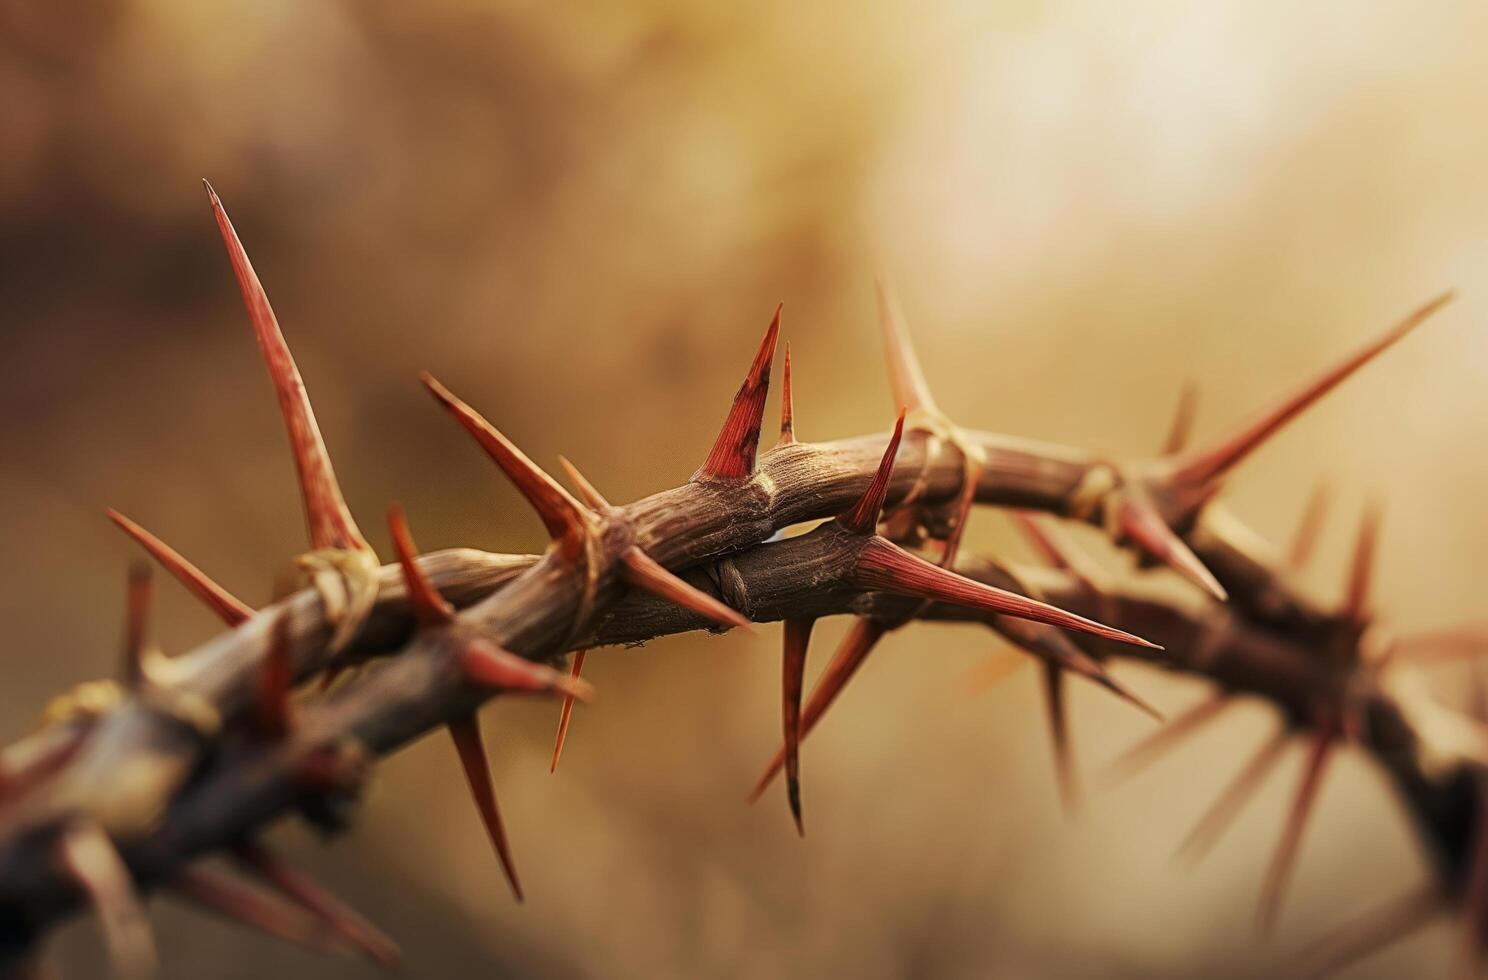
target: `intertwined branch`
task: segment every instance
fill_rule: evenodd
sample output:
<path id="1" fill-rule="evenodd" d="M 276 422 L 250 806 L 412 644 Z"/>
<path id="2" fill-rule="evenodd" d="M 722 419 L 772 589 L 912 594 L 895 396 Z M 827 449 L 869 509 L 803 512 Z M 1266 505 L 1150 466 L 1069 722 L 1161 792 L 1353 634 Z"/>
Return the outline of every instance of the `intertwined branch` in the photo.
<path id="1" fill-rule="evenodd" d="M 800 744 L 886 632 L 925 618 L 986 624 L 1042 663 L 1057 745 L 1064 744 L 1063 677 L 1072 672 L 1142 706 L 1105 668 L 1111 657 L 1132 657 L 1211 680 L 1216 698 L 1162 730 L 1130 759 L 1150 757 L 1239 694 L 1275 704 L 1284 724 L 1197 829 L 1188 846 L 1200 853 L 1226 825 L 1291 733 L 1307 734 L 1312 746 L 1290 819 L 1264 888 L 1263 920 L 1275 913 L 1311 801 L 1333 747 L 1350 739 L 1369 753 L 1392 781 L 1438 860 L 1429 890 L 1392 910 L 1388 926 L 1344 934 L 1316 954 L 1322 967 L 1390 935 L 1443 903 L 1467 908 L 1481 934 L 1488 861 L 1475 859 L 1488 742 L 1478 725 L 1423 698 L 1402 663 L 1433 652 L 1476 650 L 1482 637 L 1454 632 L 1421 643 L 1386 645 L 1373 627 L 1368 598 L 1375 523 L 1366 521 L 1345 603 L 1336 607 L 1300 593 L 1287 562 L 1273 555 L 1213 499 L 1228 471 L 1287 421 L 1432 314 L 1448 297 L 1431 302 L 1228 436 L 1199 450 L 1186 450 L 1189 406 L 1159 457 L 1134 463 L 956 426 L 934 405 L 891 297 L 880 295 L 895 401 L 905 409 L 892 433 L 816 444 L 796 441 L 786 350 L 780 440 L 768 453 L 756 453 L 780 324 L 777 310 L 713 447 L 689 483 L 614 507 L 564 460 L 579 497 L 562 488 L 467 404 L 425 375 L 428 389 L 518 486 L 554 539 L 543 556 L 494 555 L 463 548 L 417 556 L 400 509 L 388 514 L 397 562 L 382 566 L 344 503 L 296 368 L 265 294 L 215 194 L 208 192 L 287 424 L 305 503 L 311 550 L 299 560 L 309 587 L 255 612 L 125 516 L 111 516 L 222 618 L 230 629 L 193 652 L 167 660 L 146 648 L 149 577 L 134 571 L 122 679 L 89 683 L 53 701 L 37 731 L 0 753 L 0 955 L 11 970 L 24 972 L 48 927 L 86 902 L 97 908 L 121 972 L 148 973 L 155 952 L 138 894 L 164 887 L 287 939 L 395 960 L 392 942 L 264 847 L 260 831 L 293 811 L 332 830 L 346 821 L 371 761 L 442 725 L 451 733 L 494 846 L 519 898 L 520 890 L 482 749 L 475 711 L 497 693 L 545 693 L 564 697 L 555 767 L 573 702 L 591 693 L 579 675 L 583 650 L 688 631 L 784 621 L 782 744 L 754 792 L 759 797 L 783 769 L 789 806 L 802 826 Z M 1035 569 L 958 555 L 960 537 L 974 504 L 1013 509 L 1052 564 Z M 1108 577 L 1027 510 L 1096 525 L 1146 563 L 1178 573 Z M 805 648 L 816 619 L 845 613 L 858 621 L 809 695 L 803 699 Z M 231 854 L 258 885 L 203 867 L 198 857 Z M 779 532 L 815 521 L 819 525 L 794 537 Z"/>

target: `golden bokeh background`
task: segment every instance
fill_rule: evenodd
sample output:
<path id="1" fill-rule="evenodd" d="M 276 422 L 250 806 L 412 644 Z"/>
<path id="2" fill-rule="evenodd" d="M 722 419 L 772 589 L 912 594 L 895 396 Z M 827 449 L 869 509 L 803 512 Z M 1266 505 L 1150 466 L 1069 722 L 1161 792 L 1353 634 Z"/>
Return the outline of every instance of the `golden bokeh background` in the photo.
<path id="1" fill-rule="evenodd" d="M 114 667 L 130 545 L 102 516 L 111 504 L 156 531 L 250 602 L 263 602 L 304 538 L 283 431 L 198 180 L 208 176 L 226 201 L 296 350 L 352 508 L 384 555 L 383 510 L 404 501 L 422 547 L 540 548 L 541 527 L 414 380 L 427 367 L 544 462 L 565 452 L 616 501 L 683 482 L 705 452 L 773 307 L 784 300 L 802 438 L 826 439 L 883 428 L 891 414 L 873 323 L 872 276 L 895 280 L 941 404 L 964 424 L 1139 456 L 1157 446 L 1184 381 L 1201 386 L 1200 437 L 1216 432 L 1446 285 L 1462 289 L 1458 303 L 1291 428 L 1238 474 L 1227 497 L 1263 534 L 1284 540 L 1319 476 L 1339 490 L 1313 585 L 1335 595 L 1356 514 L 1370 493 L 1389 503 L 1380 573 L 1382 612 L 1402 630 L 1474 617 L 1488 568 L 1488 392 L 1488 250 L 1487 7 L 1462 3 L 782 3 L 261 2 L 0 0 L 0 545 L 6 557 L 0 613 L 9 635 L 0 704 L 6 738 L 24 732 L 49 693 Z M 797 840 L 779 793 L 750 809 L 742 799 L 778 731 L 778 627 L 749 636 L 675 638 L 589 657 L 602 701 L 577 715 L 563 767 L 547 774 L 555 704 L 498 704 L 485 714 L 498 788 L 530 899 L 513 905 L 444 740 L 428 739 L 380 768 L 355 831 L 327 850 L 294 827 L 274 837 L 404 944 L 408 977 L 1274 977 L 1306 940 L 1428 874 L 1408 824 L 1368 761 L 1348 751 L 1326 785 L 1275 937 L 1255 934 L 1254 909 L 1295 769 L 1277 774 L 1209 861 L 1190 871 L 1169 860 L 1189 826 L 1274 720 L 1250 704 L 1136 780 L 1101 789 L 1101 768 L 1152 723 L 1085 687 L 1072 696 L 1088 802 L 1073 819 L 1059 808 L 1033 671 L 969 698 L 964 673 L 999 646 L 981 631 L 928 625 L 891 636 L 804 752 L 807 840 Z M 373 969 L 285 947 L 156 900 L 166 978 L 372 977 Z M 1460 940 L 1445 922 L 1357 968 L 1350 976 L 1446 975 Z M 156 634 L 169 651 L 202 641 L 214 625 L 178 588 L 162 585 Z M 65 977 L 102 974 L 94 925 L 78 920 L 53 941 Z M 1126 667 L 1123 677 L 1173 712 L 1205 695 L 1199 683 Z M 977 513 L 974 546 L 1026 559 L 998 514 Z M 843 627 L 818 630 L 816 665 Z"/>

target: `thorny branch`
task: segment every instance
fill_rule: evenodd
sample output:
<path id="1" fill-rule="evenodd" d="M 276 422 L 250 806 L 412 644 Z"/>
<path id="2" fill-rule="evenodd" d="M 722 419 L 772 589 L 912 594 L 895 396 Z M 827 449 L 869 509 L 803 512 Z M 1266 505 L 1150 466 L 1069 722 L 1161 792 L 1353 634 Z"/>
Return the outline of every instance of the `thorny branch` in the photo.
<path id="1" fill-rule="evenodd" d="M 554 539 L 543 556 L 494 555 L 461 548 L 417 557 L 400 509 L 388 515 L 398 561 L 381 568 L 344 502 L 302 383 L 269 302 L 216 195 L 207 190 L 291 437 L 313 550 L 300 560 L 309 587 L 256 613 L 128 517 L 110 516 L 223 619 L 229 630 L 188 654 L 166 660 L 145 646 L 149 580 L 133 572 L 123 680 L 87 683 L 52 702 L 39 729 L 0 753 L 0 963 L 20 974 L 30 967 L 48 927 L 87 902 L 97 908 L 121 973 L 148 974 L 155 955 L 139 892 L 167 888 L 283 938 L 395 961 L 396 946 L 264 847 L 259 832 L 292 812 L 330 830 L 345 824 L 371 761 L 442 725 L 451 732 L 494 847 L 521 897 L 474 718 L 479 704 L 498 693 L 553 693 L 566 699 L 554 766 L 573 701 L 590 695 L 578 671 L 556 671 L 565 654 L 695 630 L 784 621 L 782 746 L 756 788 L 757 797 L 783 768 L 792 815 L 802 827 L 800 744 L 886 632 L 923 619 L 985 624 L 1043 663 L 1056 739 L 1064 745 L 1063 678 L 1071 672 L 1145 707 L 1104 668 L 1112 657 L 1132 657 L 1212 681 L 1216 700 L 1158 733 L 1132 757 L 1151 757 L 1238 695 L 1256 696 L 1276 706 L 1286 729 L 1312 740 L 1310 764 L 1264 890 L 1262 918 L 1274 916 L 1312 797 L 1334 745 L 1349 738 L 1380 764 L 1437 858 L 1431 899 L 1464 908 L 1483 936 L 1488 867 L 1478 843 L 1488 745 L 1481 726 L 1425 699 L 1406 664 L 1446 647 L 1475 653 L 1484 642 L 1456 634 L 1388 645 L 1372 624 L 1368 596 L 1375 523 L 1366 521 L 1346 600 L 1339 608 L 1301 593 L 1285 563 L 1213 500 L 1226 474 L 1278 428 L 1424 320 L 1449 298 L 1434 300 L 1220 441 L 1190 452 L 1191 394 L 1160 456 L 1135 463 L 956 426 L 932 400 L 893 297 L 879 290 L 894 398 L 905 411 L 892 434 L 819 443 L 797 442 L 786 351 L 779 443 L 756 454 L 781 317 L 777 310 L 713 447 L 689 483 L 616 507 L 564 460 L 581 503 L 469 406 L 426 375 L 428 389 L 518 486 Z M 957 553 L 972 505 L 1013 508 L 1053 567 L 1021 567 Z M 1110 577 L 1025 510 L 1095 525 L 1141 560 L 1177 574 Z M 802 705 L 805 648 L 815 619 L 845 613 L 859 621 Z M 1213 840 L 1277 752 L 1264 749 L 1206 818 L 1195 839 Z M 1344 933 L 1316 952 L 1320 970 L 1360 951 L 1366 940 Z M 217 853 L 231 855 L 260 888 L 193 862 Z M 1304 561 L 1317 516 L 1307 520 L 1293 556 Z M 1419 922 L 1424 900 L 1411 903 L 1391 929 Z M 796 537 L 781 531 L 824 521 Z"/>

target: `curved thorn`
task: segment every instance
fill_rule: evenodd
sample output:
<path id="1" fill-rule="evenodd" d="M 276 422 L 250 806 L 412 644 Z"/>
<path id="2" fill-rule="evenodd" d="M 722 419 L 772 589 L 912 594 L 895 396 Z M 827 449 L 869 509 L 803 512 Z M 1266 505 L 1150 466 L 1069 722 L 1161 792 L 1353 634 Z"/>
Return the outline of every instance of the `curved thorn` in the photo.
<path id="1" fill-rule="evenodd" d="M 370 551 L 344 500 L 301 377 L 264 290 L 215 191 L 204 181 L 215 217 L 279 402 L 299 476 L 310 540 L 313 548 Z"/>
<path id="2" fill-rule="evenodd" d="M 1132 541 L 1146 554 L 1196 585 L 1222 603 L 1227 600 L 1227 592 L 1180 537 L 1169 527 L 1153 506 L 1127 497 L 1119 505 L 1118 521 L 1122 535 Z"/>
<path id="3" fill-rule="evenodd" d="M 328 941 L 330 937 L 320 923 L 296 908 L 269 897 L 240 879 L 220 871 L 200 866 L 183 868 L 170 882 L 168 887 L 179 896 L 233 921 L 259 930 L 278 939 L 319 952 L 338 952 L 340 947 Z"/>
<path id="4" fill-rule="evenodd" d="M 477 640 L 465 644 L 458 653 L 462 672 L 469 683 L 487 690 L 500 692 L 559 693 L 585 703 L 593 700 L 593 687 L 583 680 L 562 674 L 543 664 L 530 661 L 483 641 Z"/>
<path id="5" fill-rule="evenodd" d="M 708 618 L 725 627 L 737 627 L 753 634 L 753 624 L 749 619 L 716 598 L 698 589 L 657 563 L 636 546 L 632 546 L 621 555 L 621 578 L 629 585 L 676 604 Z"/>
<path id="6" fill-rule="evenodd" d="M 1181 844 L 1176 854 L 1195 865 L 1209 852 L 1235 820 L 1280 758 L 1290 739 L 1290 733 L 1284 728 L 1265 741 L 1258 750 L 1214 801 Z"/>
<path id="7" fill-rule="evenodd" d="M 799 738 L 804 740 L 859 668 L 887 630 L 879 621 L 860 616 L 835 653 L 832 660 L 816 682 L 799 719 Z M 756 802 L 785 763 L 786 751 L 783 745 L 776 753 L 749 796 L 749 802 Z"/>
<path id="8" fill-rule="evenodd" d="M 804 837 L 804 829 L 800 790 L 799 755 L 801 704 L 804 673 L 810 638 L 816 619 L 789 619 L 784 622 L 782 668 L 782 726 L 788 801 L 799 835 Z"/>
<path id="9" fill-rule="evenodd" d="M 866 542 L 853 569 L 852 580 L 859 587 L 967 607 L 1029 620 L 1151 649 L 1162 648 L 1139 637 L 1036 600 L 974 581 L 920 559 L 886 540 L 875 536 Z"/>
<path id="10" fill-rule="evenodd" d="M 1228 692 L 1219 692 L 1183 712 L 1162 728 L 1148 736 L 1121 754 L 1109 767 L 1113 780 L 1122 780 L 1136 774 L 1169 752 L 1188 736 L 1218 715 L 1233 702 Z"/>
<path id="11" fill-rule="evenodd" d="M 1338 731 L 1338 722 L 1331 711 L 1321 710 L 1308 755 L 1282 834 L 1267 875 L 1258 912 L 1257 925 L 1265 931 L 1273 925 L 1292 870 L 1305 827 L 1332 752 Z"/>
<path id="12" fill-rule="evenodd" d="M 895 460 L 902 436 L 905 417 L 905 412 L 902 408 L 879 465 L 863 495 L 851 510 L 837 518 L 838 523 L 850 532 L 862 534 L 870 534 L 877 525 L 887 494 Z"/>
<path id="13" fill-rule="evenodd" d="M 255 710 L 255 721 L 258 732 L 264 737 L 274 739 L 286 737 L 291 727 L 290 705 L 291 667 L 289 660 L 288 613 L 278 615 L 271 628 L 270 646 L 260 669 Z"/>
<path id="14" fill-rule="evenodd" d="M 397 945 L 376 927 L 309 877 L 276 856 L 263 845 L 256 842 L 242 842 L 234 848 L 234 856 L 242 866 L 263 880 L 280 894 L 315 916 L 329 929 L 351 945 L 359 949 L 373 961 L 387 968 L 397 967 L 401 961 L 401 953 Z"/>
<path id="15" fill-rule="evenodd" d="M 1191 382 L 1186 382 L 1181 390 L 1177 408 L 1168 434 L 1161 449 L 1161 455 L 1166 456 L 1176 454 L 1186 446 L 1190 437 L 1197 409 L 1198 388 Z"/>
<path id="16" fill-rule="evenodd" d="M 1331 493 L 1327 483 L 1319 481 L 1310 495 L 1294 535 L 1288 558 L 1288 566 L 1295 570 L 1299 570 L 1306 566 L 1313 555 L 1327 510 Z"/>
<path id="17" fill-rule="evenodd" d="M 563 751 L 575 701 L 574 696 L 566 694 L 563 700 L 550 768 L 550 773 L 555 772 Z M 582 649 L 575 652 L 569 677 L 572 681 L 579 682 L 587 651 Z"/>
<path id="18" fill-rule="evenodd" d="M 524 898 L 513 862 L 503 824 L 499 813 L 477 718 L 474 714 L 448 724 L 448 730 L 457 750 L 474 802 L 517 901 L 522 902 Z"/>
<path id="19" fill-rule="evenodd" d="M 1046 661 L 1043 665 L 1042 685 L 1061 801 L 1066 814 L 1070 816 L 1080 808 L 1080 787 L 1075 773 L 1068 730 L 1068 722 L 1064 693 L 1064 680 L 1062 667 Z"/>
<path id="20" fill-rule="evenodd" d="M 610 509 L 611 505 L 608 501 L 577 469 L 572 462 L 563 455 L 559 455 L 558 458 L 561 466 L 567 474 L 571 482 L 579 492 L 589 506 L 597 510 L 605 510 Z"/>
<path id="21" fill-rule="evenodd" d="M 896 404 L 909 410 L 936 413 L 938 409 L 925 379 L 897 301 L 890 290 L 880 281 L 876 280 L 875 285 L 880 324 L 888 362 L 891 391 Z"/>
<path id="22" fill-rule="evenodd" d="M 425 371 L 420 378 L 433 395 L 477 441 L 535 510 L 552 538 L 563 541 L 568 548 L 576 548 L 587 532 L 586 509 L 488 421 Z"/>
<path id="23" fill-rule="evenodd" d="M 108 508 L 106 516 L 146 550 L 158 562 L 195 596 L 202 601 L 229 626 L 237 626 L 253 615 L 254 610 L 228 592 L 158 538 L 132 520 L 115 510 Z"/>
<path id="24" fill-rule="evenodd" d="M 1376 338 L 1369 341 L 1283 398 L 1271 409 L 1212 444 L 1189 453 L 1178 461 L 1169 478 L 1175 486 L 1197 489 L 1210 486 L 1262 444 L 1279 429 L 1371 360 L 1409 333 L 1453 298 L 1456 292 L 1449 290 L 1426 303 Z"/>
<path id="25" fill-rule="evenodd" d="M 135 563 L 129 569 L 127 587 L 125 637 L 122 668 L 124 684 L 129 688 L 137 688 L 146 680 L 145 665 L 148 621 L 153 594 L 153 582 L 150 565 Z"/>
<path id="26" fill-rule="evenodd" d="M 780 435 L 776 445 L 789 445 L 795 443 L 792 380 L 791 348 L 787 341 L 784 358 L 782 382 Z"/>
<path id="27" fill-rule="evenodd" d="M 704 463 L 694 476 L 693 480 L 745 480 L 753 474 L 769 382 L 769 377 L 779 332 L 781 307 L 777 306 L 751 367 L 736 395 L 717 439 Z"/>
<path id="28" fill-rule="evenodd" d="M 1369 616 L 1369 602 L 1380 523 L 1382 519 L 1382 512 L 1377 503 L 1370 503 L 1366 508 L 1362 518 L 1350 570 L 1344 606 L 1344 614 L 1353 621 L 1360 622 Z"/>
<path id="29" fill-rule="evenodd" d="M 92 822 L 75 822 L 63 830 L 56 843 L 58 861 L 84 892 L 99 918 L 110 958 L 119 976 L 131 980 L 141 980 L 154 974 L 157 960 L 153 936 L 148 917 L 136 891 L 130 872 L 102 827 Z"/>
<path id="30" fill-rule="evenodd" d="M 419 624 L 426 627 L 448 624 L 454 617 L 454 609 L 433 586 L 416 561 L 417 550 L 408 527 L 405 514 L 401 506 L 395 504 L 388 511 L 388 524 L 398 561 L 401 567 L 410 605 Z"/>

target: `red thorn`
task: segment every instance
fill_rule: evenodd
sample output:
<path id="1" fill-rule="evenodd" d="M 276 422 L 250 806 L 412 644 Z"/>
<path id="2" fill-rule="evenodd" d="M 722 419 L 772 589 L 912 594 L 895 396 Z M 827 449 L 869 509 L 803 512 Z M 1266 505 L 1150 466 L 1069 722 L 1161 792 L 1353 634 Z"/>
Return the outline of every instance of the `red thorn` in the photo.
<path id="1" fill-rule="evenodd" d="M 1146 554 L 1190 581 L 1219 601 L 1227 601 L 1227 592 L 1181 538 L 1166 523 L 1156 509 L 1149 504 L 1127 497 L 1120 502 L 1118 518 L 1121 535 L 1133 542 Z"/>
<path id="2" fill-rule="evenodd" d="M 1177 853 L 1195 863 L 1202 859 L 1232 824 L 1246 804 L 1253 798 L 1261 783 L 1274 767 L 1290 739 L 1289 732 L 1284 729 L 1265 741 L 1204 814 L 1181 845 Z"/>
<path id="3" fill-rule="evenodd" d="M 799 739 L 804 739 L 835 700 L 887 630 L 879 621 L 860 616 L 834 654 L 833 658 L 816 682 L 799 719 Z M 777 752 L 749 796 L 750 803 L 758 800 L 775 776 L 784 767 L 787 750 L 782 746 Z"/>
<path id="4" fill-rule="evenodd" d="M 409 601 L 419 624 L 426 627 L 448 624 L 454 617 L 454 609 L 433 586 L 418 566 L 416 558 L 417 550 L 408 527 L 402 506 L 394 505 L 388 511 L 388 525 L 398 560 L 402 570 Z"/>
<path id="5" fill-rule="evenodd" d="M 143 547 L 169 572 L 229 626 L 237 626 L 253 615 L 254 610 L 228 592 L 150 532 L 117 511 L 109 509 L 106 515 L 120 528 Z"/>
<path id="6" fill-rule="evenodd" d="M 1111 765 L 1112 775 L 1118 779 L 1127 778 L 1156 761 L 1179 744 L 1183 740 L 1231 705 L 1232 701 L 1228 693 L 1220 692 L 1199 703 L 1176 717 L 1161 729 L 1153 733 L 1123 753 Z"/>
<path id="7" fill-rule="evenodd" d="M 1106 588 L 1106 575 L 1099 565 L 1084 551 L 1054 526 L 1041 521 L 1026 511 L 1012 511 L 1016 524 L 1030 543 L 1049 565 L 1070 572 L 1087 592 L 1100 595 Z"/>
<path id="8" fill-rule="evenodd" d="M 1370 503 L 1366 508 L 1362 518 L 1351 565 L 1344 607 L 1344 614 L 1353 621 L 1362 622 L 1369 617 L 1369 601 L 1379 529 L 1382 513 L 1377 504 Z"/>
<path id="9" fill-rule="evenodd" d="M 1027 658 L 1020 653 L 1010 650 L 999 650 L 993 656 L 973 666 L 965 675 L 966 697 L 973 697 L 992 689 L 1008 677 L 1018 668 L 1027 662 Z"/>
<path id="10" fill-rule="evenodd" d="M 1324 936 L 1310 946 L 1301 954 L 1295 974 L 1300 980 L 1317 980 L 1335 975 L 1354 962 L 1412 934 L 1428 924 L 1445 907 L 1442 898 L 1433 883 L 1393 898 Z"/>
<path id="11" fill-rule="evenodd" d="M 447 725 L 457 750 L 474 802 L 517 901 L 522 902 L 524 898 L 514 865 L 503 824 L 499 813 L 477 718 L 473 714 Z"/>
<path id="12" fill-rule="evenodd" d="M 281 940 L 320 952 L 335 952 L 339 948 L 329 942 L 326 932 L 317 921 L 298 910 L 266 895 L 234 876 L 204 867 L 198 866 L 184 869 L 171 880 L 169 887 L 180 896 L 222 916 L 259 930 Z"/>
<path id="13" fill-rule="evenodd" d="M 1272 409 L 1213 444 L 1190 453 L 1178 461 L 1169 478 L 1174 486 L 1195 490 L 1210 487 L 1284 425 L 1367 363 L 1409 333 L 1454 297 L 1454 291 L 1447 291 L 1419 308 L 1378 337 L 1371 340 L 1279 401 Z"/>
<path id="14" fill-rule="evenodd" d="M 1288 558 L 1288 565 L 1295 570 L 1300 570 L 1308 564 L 1314 552 L 1330 502 L 1331 492 L 1327 483 L 1319 482 L 1314 488 L 1310 495 L 1294 535 Z"/>
<path id="15" fill-rule="evenodd" d="M 156 951 L 148 916 L 136 891 L 132 876 L 105 831 L 97 823 L 75 822 L 62 831 L 56 845 L 58 861 L 86 895 L 99 918 L 111 961 L 120 977 L 136 980 L 155 975 Z"/>
<path id="16" fill-rule="evenodd" d="M 777 445 L 790 445 L 796 442 L 793 419 L 794 415 L 793 402 L 791 348 L 787 341 L 784 355 L 782 384 L 780 433 Z"/>
<path id="17" fill-rule="evenodd" d="M 1161 451 L 1161 455 L 1168 456 L 1180 452 L 1188 443 L 1196 414 L 1198 391 L 1195 385 L 1190 382 L 1183 386 L 1172 424 Z"/>
<path id="18" fill-rule="evenodd" d="M 459 652 L 461 669 L 467 681 L 479 687 L 500 692 L 559 693 L 585 703 L 591 702 L 593 695 L 593 686 L 577 678 L 564 675 L 543 664 L 533 662 L 477 639 L 465 645 Z"/>
<path id="19" fill-rule="evenodd" d="M 891 475 L 902 436 L 905 412 L 901 409 L 880 463 L 863 495 L 853 509 L 837 518 L 838 522 L 851 533 L 870 534 L 877 525 L 887 494 Z"/>
<path id="20" fill-rule="evenodd" d="M 125 641 L 123 655 L 123 673 L 125 686 L 135 689 L 145 681 L 144 661 L 146 652 L 148 619 L 153 595 L 153 583 L 150 566 L 143 564 L 133 564 L 129 570 L 127 589 Z"/>
<path id="21" fill-rule="evenodd" d="M 575 555 L 587 533 L 586 511 L 580 503 L 476 411 L 453 394 L 426 372 L 420 376 L 424 384 L 486 451 L 535 510 L 552 538 L 563 542 L 569 555 Z"/>
<path id="22" fill-rule="evenodd" d="M 723 426 L 704 464 L 694 475 L 693 480 L 712 480 L 739 481 L 747 479 L 753 474 L 769 382 L 769 377 L 780 326 L 781 306 L 778 306 L 747 375 L 735 396 Z"/>
<path id="23" fill-rule="evenodd" d="M 611 504 L 577 469 L 572 462 L 560 454 L 558 458 L 561 465 L 580 494 L 592 508 L 603 511 L 611 508 Z"/>
<path id="24" fill-rule="evenodd" d="M 1069 637 L 1058 630 L 1008 617 L 998 617 L 992 627 L 1016 646 L 1037 658 L 1047 666 L 1076 674 L 1100 686 L 1160 721 L 1163 717 L 1151 705 L 1112 677 L 1101 663 L 1075 645 Z"/>
<path id="25" fill-rule="evenodd" d="M 784 622 L 782 669 L 782 721 L 788 801 L 799 835 L 804 836 L 800 789 L 799 763 L 800 719 L 803 682 L 809 640 L 815 623 L 815 619 L 789 619 Z"/>
<path id="26" fill-rule="evenodd" d="M 310 540 L 313 548 L 370 551 L 343 498 L 301 377 L 264 290 L 216 193 L 207 183 L 206 191 L 279 401 L 299 476 Z"/>
<path id="27" fill-rule="evenodd" d="M 702 615 L 726 627 L 738 627 L 752 634 L 754 626 L 749 619 L 712 596 L 694 587 L 653 560 L 636 546 L 632 546 L 621 557 L 621 576 L 627 584 Z"/>
<path id="28" fill-rule="evenodd" d="M 261 844 L 246 842 L 234 847 L 234 854 L 241 865 L 265 881 L 283 896 L 312 914 L 329 929 L 351 945 L 361 950 L 373 961 L 387 968 L 397 967 L 401 961 L 401 954 L 396 944 L 372 924 L 305 874 L 297 870 L 276 856 Z"/>
<path id="29" fill-rule="evenodd" d="M 562 705 L 550 768 L 550 773 L 555 772 L 563 751 L 571 719 L 575 698 L 571 695 L 565 695 Z M 587 651 L 579 650 L 575 652 L 570 673 L 570 679 L 575 682 L 579 681 Z"/>
<path id="30" fill-rule="evenodd" d="M 853 582 L 862 588 L 946 603 L 1029 620 L 1151 649 L 1162 648 L 1139 637 L 1036 600 L 978 582 L 931 564 L 879 537 L 873 537 L 864 545 L 853 571 Z"/>
<path id="31" fill-rule="evenodd" d="M 950 530 L 945 542 L 940 562 L 941 566 L 948 569 L 954 566 L 975 499 L 975 494 L 981 470 L 980 464 L 970 463 L 966 469 L 961 493 L 958 498 L 956 510 Z"/>
<path id="32" fill-rule="evenodd" d="M 1061 800 L 1066 814 L 1073 814 L 1080 807 L 1080 789 L 1074 766 L 1068 732 L 1068 723 L 1064 694 L 1064 678 L 1062 668 L 1056 664 L 1045 661 L 1042 684 L 1045 698 L 1048 721 Z"/>
<path id="33" fill-rule="evenodd" d="M 888 362 L 891 391 L 896 404 L 912 411 L 938 412 L 937 407 L 925 379 L 896 299 L 880 280 L 875 285 L 882 333 Z"/>
<path id="34" fill-rule="evenodd" d="M 289 661 L 288 614 L 279 614 L 271 628 L 270 645 L 260 670 L 256 706 L 256 723 L 259 733 L 267 738 L 283 738 L 290 729 L 290 709 L 291 669 Z"/>
<path id="35" fill-rule="evenodd" d="M 1481 656 L 1488 651 L 1488 623 L 1473 623 L 1409 637 L 1399 640 L 1393 656 L 1395 660 L 1421 663 L 1445 662 L 1457 659 Z"/>
<path id="36" fill-rule="evenodd" d="M 1309 752 L 1277 850 L 1270 866 L 1264 886 L 1257 921 L 1260 928 L 1268 930 L 1273 924 L 1292 870 L 1304 830 L 1339 732 L 1338 721 L 1330 710 L 1324 709 L 1319 712 Z"/>

